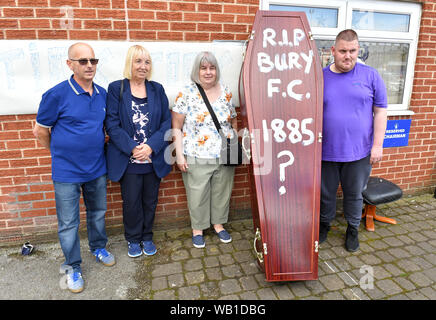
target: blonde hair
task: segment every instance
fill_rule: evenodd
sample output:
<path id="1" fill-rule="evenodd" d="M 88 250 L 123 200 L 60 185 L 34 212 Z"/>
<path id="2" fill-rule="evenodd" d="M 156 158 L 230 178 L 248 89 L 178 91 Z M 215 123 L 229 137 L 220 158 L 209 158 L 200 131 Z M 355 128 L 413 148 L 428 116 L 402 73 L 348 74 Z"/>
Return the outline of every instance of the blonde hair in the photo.
<path id="1" fill-rule="evenodd" d="M 129 47 L 126 57 L 124 69 L 123 74 L 124 77 L 130 80 L 132 77 L 132 69 L 133 61 L 136 57 L 140 56 L 144 56 L 147 57 L 150 61 L 150 72 L 148 73 L 147 80 L 150 80 L 152 73 L 152 60 L 150 55 L 147 49 L 146 50 L 143 46 L 137 45 L 136 45 Z"/>

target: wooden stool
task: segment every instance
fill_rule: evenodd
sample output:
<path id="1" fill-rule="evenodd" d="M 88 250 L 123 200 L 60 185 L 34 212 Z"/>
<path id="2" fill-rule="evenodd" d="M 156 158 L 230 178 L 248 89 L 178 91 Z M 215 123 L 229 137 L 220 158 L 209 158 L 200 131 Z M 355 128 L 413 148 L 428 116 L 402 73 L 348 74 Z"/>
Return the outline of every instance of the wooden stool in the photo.
<path id="1" fill-rule="evenodd" d="M 370 177 L 368 181 L 366 189 L 362 193 L 365 205 L 363 213 L 362 218 L 366 218 L 365 223 L 366 230 L 371 231 L 375 230 L 374 220 L 392 224 L 397 224 L 396 220 L 389 218 L 376 215 L 376 206 L 380 204 L 392 202 L 397 200 L 401 198 L 403 193 L 401 189 L 395 184 L 385 179 L 377 177 Z"/>

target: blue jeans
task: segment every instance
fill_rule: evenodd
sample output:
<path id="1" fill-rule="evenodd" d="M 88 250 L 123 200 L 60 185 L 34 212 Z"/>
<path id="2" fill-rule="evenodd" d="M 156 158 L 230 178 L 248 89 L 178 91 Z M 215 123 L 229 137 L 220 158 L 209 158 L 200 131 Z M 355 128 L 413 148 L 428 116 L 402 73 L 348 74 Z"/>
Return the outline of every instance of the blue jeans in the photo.
<path id="1" fill-rule="evenodd" d="M 87 229 L 89 246 L 91 251 L 101 248 L 105 248 L 107 241 L 107 237 L 105 229 L 105 215 L 107 207 L 106 198 L 107 185 L 106 174 L 94 180 L 83 183 L 65 183 L 53 181 L 55 193 L 56 207 L 58 222 L 58 233 L 60 244 L 66 260 L 64 264 L 69 265 L 74 269 L 81 272 L 80 264 L 82 263 L 80 251 L 80 241 L 78 232 L 80 221 L 79 203 L 80 199 L 81 191 L 83 191 L 83 197 L 86 208 Z"/>

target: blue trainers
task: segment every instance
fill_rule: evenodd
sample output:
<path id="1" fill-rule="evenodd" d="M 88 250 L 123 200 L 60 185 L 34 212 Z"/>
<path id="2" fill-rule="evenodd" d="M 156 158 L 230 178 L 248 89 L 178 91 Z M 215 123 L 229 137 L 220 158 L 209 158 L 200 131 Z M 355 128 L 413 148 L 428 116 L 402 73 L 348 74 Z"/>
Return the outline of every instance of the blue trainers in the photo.
<path id="1" fill-rule="evenodd" d="M 82 277 L 81 272 L 80 272 L 73 270 L 72 272 L 68 272 L 67 275 L 67 286 L 70 291 L 74 293 L 78 293 L 82 291 L 83 291 L 84 286 L 84 282 Z"/>
<path id="2" fill-rule="evenodd" d="M 218 233 L 217 234 L 221 242 L 226 243 L 228 243 L 232 241 L 232 239 L 230 235 L 226 230 L 223 230 Z"/>
<path id="3" fill-rule="evenodd" d="M 110 253 L 104 248 L 100 248 L 102 249 L 97 249 L 92 252 L 96 258 L 96 261 L 101 263 L 106 266 L 112 266 L 115 264 L 115 260 L 114 256 Z"/>
<path id="4" fill-rule="evenodd" d="M 154 241 L 142 241 L 143 251 L 144 254 L 149 256 L 154 255 L 157 251 L 156 247 L 153 242 Z"/>
<path id="5" fill-rule="evenodd" d="M 141 247 L 139 243 L 134 243 L 128 242 L 128 256 L 133 258 L 138 257 L 142 255 L 142 251 Z"/>
<path id="6" fill-rule="evenodd" d="M 194 247 L 199 248 L 203 248 L 205 247 L 205 243 L 203 235 L 195 235 L 197 236 L 192 236 L 192 240 Z"/>

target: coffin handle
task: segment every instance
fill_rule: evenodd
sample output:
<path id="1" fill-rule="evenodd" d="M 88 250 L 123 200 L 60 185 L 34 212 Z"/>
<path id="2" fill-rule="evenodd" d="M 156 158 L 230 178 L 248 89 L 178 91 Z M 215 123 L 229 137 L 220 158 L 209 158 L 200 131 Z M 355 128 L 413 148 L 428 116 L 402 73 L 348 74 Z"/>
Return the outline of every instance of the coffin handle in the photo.
<path id="1" fill-rule="evenodd" d="M 245 140 L 248 139 L 248 146 L 250 146 L 250 138 L 251 140 L 250 134 L 247 128 L 244 128 L 242 140 L 242 148 L 248 161 L 250 161 L 251 157 L 251 152 L 250 147 L 246 148 L 246 144 Z"/>
<path id="2" fill-rule="evenodd" d="M 263 253 L 257 251 L 256 242 L 257 240 L 261 240 L 261 236 L 260 229 L 258 228 L 256 228 L 256 231 L 253 244 L 254 250 L 258 259 L 260 263 L 263 263 L 264 259 L 263 258 Z"/>

